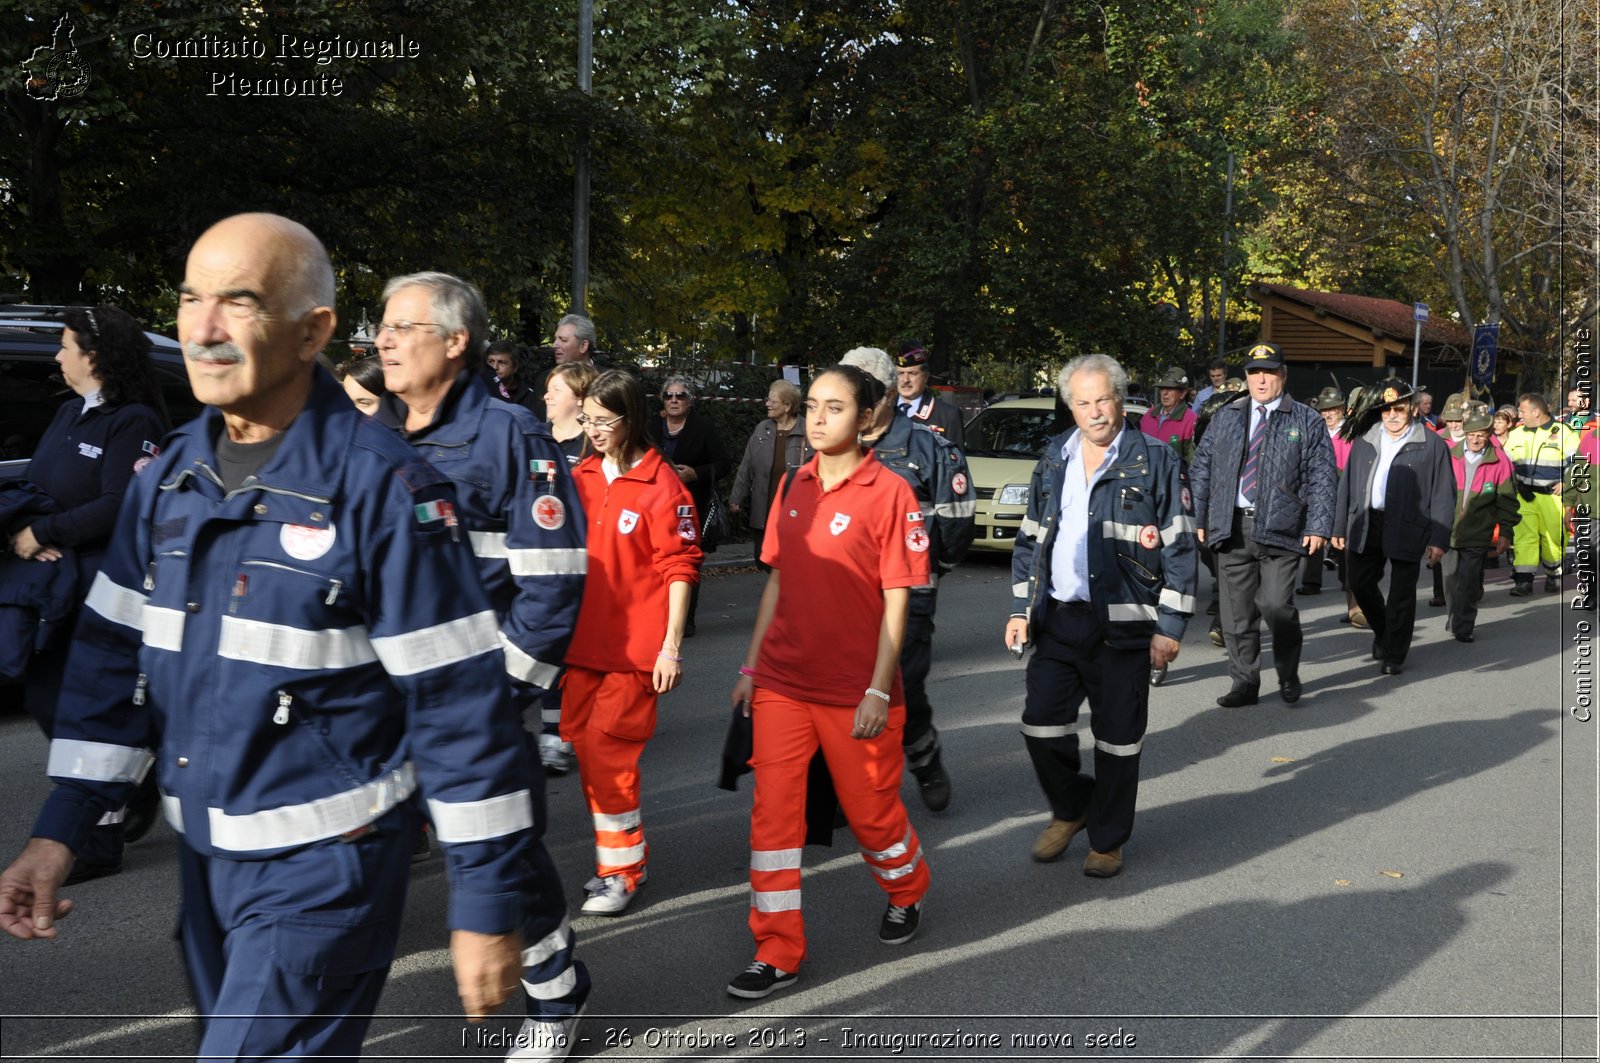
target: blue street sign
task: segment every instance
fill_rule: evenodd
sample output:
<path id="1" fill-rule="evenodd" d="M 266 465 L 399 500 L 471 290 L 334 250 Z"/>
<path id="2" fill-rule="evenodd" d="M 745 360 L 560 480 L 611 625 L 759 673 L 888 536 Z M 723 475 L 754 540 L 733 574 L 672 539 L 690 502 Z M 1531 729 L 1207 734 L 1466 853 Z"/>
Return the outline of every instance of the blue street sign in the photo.
<path id="1" fill-rule="evenodd" d="M 1414 321 L 1419 322 L 1425 322 L 1429 320 L 1429 308 L 1427 304 L 1419 302 L 1413 303 L 1413 313 Z"/>
<path id="2" fill-rule="evenodd" d="M 1499 323 L 1493 324 L 1480 324 L 1475 327 L 1471 363 L 1472 380 L 1476 386 L 1488 387 L 1494 380 Z"/>

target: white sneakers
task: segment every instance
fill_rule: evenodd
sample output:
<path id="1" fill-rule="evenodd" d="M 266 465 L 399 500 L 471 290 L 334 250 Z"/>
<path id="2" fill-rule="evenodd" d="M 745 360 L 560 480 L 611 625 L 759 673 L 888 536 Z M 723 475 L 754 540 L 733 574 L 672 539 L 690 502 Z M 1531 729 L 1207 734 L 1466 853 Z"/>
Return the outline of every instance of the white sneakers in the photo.
<path id="1" fill-rule="evenodd" d="M 513 1042 L 513 1046 L 505 1058 L 512 1060 L 558 1060 L 568 1058 L 576 1041 L 575 1032 L 582 1014 L 581 1010 L 566 1020 L 554 1021 L 540 1021 L 530 1018 L 526 1019 Z"/>
<path id="2" fill-rule="evenodd" d="M 549 775 L 565 775 L 571 770 L 573 749 L 570 743 L 563 742 L 558 735 L 542 733 L 538 736 L 539 755 L 542 768 Z"/>
<path id="3" fill-rule="evenodd" d="M 622 914 L 630 905 L 638 887 L 643 885 L 648 874 L 642 868 L 635 888 L 630 889 L 623 875 L 615 875 L 593 878 L 584 886 L 589 896 L 580 909 L 583 914 L 614 916 Z"/>

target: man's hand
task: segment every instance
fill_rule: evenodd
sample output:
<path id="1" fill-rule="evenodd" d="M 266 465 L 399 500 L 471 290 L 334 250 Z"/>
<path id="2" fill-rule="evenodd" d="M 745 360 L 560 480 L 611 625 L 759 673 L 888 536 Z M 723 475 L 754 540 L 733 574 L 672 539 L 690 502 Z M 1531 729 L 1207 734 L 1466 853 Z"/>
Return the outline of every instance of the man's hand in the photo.
<path id="1" fill-rule="evenodd" d="M 73 865 L 73 854 L 65 845 L 49 839 L 32 838 L 19 856 L 0 876 L 0 929 L 18 939 L 54 939 L 58 934 L 54 922 L 65 917 L 74 908 L 71 900 L 55 900 L 56 891 L 69 874 Z"/>
<path id="2" fill-rule="evenodd" d="M 1327 540 L 1320 536 L 1312 535 L 1308 535 L 1303 538 L 1302 543 L 1308 554 L 1316 554 L 1323 546 Z"/>
<path id="3" fill-rule="evenodd" d="M 1435 546 L 1430 546 L 1425 549 L 1425 557 L 1428 567 L 1434 567 L 1442 558 L 1445 552 L 1445 549 Z"/>
<path id="4" fill-rule="evenodd" d="M 1342 537 L 1334 536 L 1329 539 L 1330 545 L 1336 550 L 1342 551 L 1346 549 L 1347 540 Z"/>
<path id="5" fill-rule="evenodd" d="M 1150 660 L 1152 669 L 1160 669 L 1178 657 L 1181 646 L 1179 642 L 1167 636 L 1158 633 L 1152 636 L 1150 644 Z"/>
<path id="6" fill-rule="evenodd" d="M 1015 646 L 1025 646 L 1028 641 L 1028 623 L 1026 617 L 1011 617 L 1007 623 L 1004 634 L 1004 640 L 1008 649 Z"/>
<path id="7" fill-rule="evenodd" d="M 673 466 L 685 484 L 694 483 L 697 479 L 697 474 L 694 468 L 690 466 L 679 464 Z"/>
<path id="8" fill-rule="evenodd" d="M 1508 550 L 1511 544 L 1508 539 L 1501 539 L 1494 544 L 1488 552 L 1487 557 L 1492 558 L 1498 558 Z"/>
<path id="9" fill-rule="evenodd" d="M 467 1020 L 476 1023 L 497 1010 L 520 984 L 522 941 L 520 933 L 515 931 L 498 935 L 489 935 L 463 930 L 453 930 L 451 937 L 451 953 L 460 997 Z"/>
<path id="10" fill-rule="evenodd" d="M 1197 525 L 1196 530 L 1196 534 L 1197 540 L 1200 544 L 1204 544 L 1206 536 L 1204 528 Z"/>

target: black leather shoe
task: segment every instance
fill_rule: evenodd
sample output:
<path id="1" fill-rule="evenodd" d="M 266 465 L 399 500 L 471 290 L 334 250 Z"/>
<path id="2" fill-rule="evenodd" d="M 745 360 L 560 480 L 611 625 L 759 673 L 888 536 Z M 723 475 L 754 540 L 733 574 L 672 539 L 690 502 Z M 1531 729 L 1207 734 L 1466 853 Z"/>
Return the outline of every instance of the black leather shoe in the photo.
<path id="1" fill-rule="evenodd" d="M 1290 704 L 1297 702 L 1300 698 L 1302 693 L 1302 684 L 1297 678 L 1280 682 L 1280 695 L 1283 701 Z"/>
<path id="2" fill-rule="evenodd" d="M 1434 596 L 1429 599 L 1428 606 L 1436 608 L 1443 607 L 1446 603 L 1444 598 L 1441 596 Z"/>
<path id="3" fill-rule="evenodd" d="M 1256 705 L 1258 702 L 1259 688 L 1255 686 L 1246 686 L 1232 688 L 1228 693 L 1217 698 L 1215 703 L 1221 707 L 1230 708 Z"/>
<path id="4" fill-rule="evenodd" d="M 1469 632 L 1470 633 L 1457 633 L 1454 637 L 1458 642 L 1471 643 L 1474 641 L 1474 634 Z"/>
<path id="5" fill-rule="evenodd" d="M 1402 670 L 1401 665 L 1393 663 L 1386 662 L 1381 665 L 1380 671 L 1381 675 L 1392 676 L 1401 674 Z"/>
<path id="6" fill-rule="evenodd" d="M 1323 589 L 1319 586 L 1307 585 L 1302 585 L 1297 590 L 1297 595 L 1306 596 L 1317 595 L 1321 593 Z"/>
<path id="7" fill-rule="evenodd" d="M 109 864 L 88 863 L 81 860 L 75 860 L 72 870 L 62 884 L 64 886 L 72 886 L 100 878 L 107 877 L 120 873 L 124 865 L 120 862 Z"/>
<path id="8" fill-rule="evenodd" d="M 1376 638 L 1373 642 L 1370 656 L 1373 661 L 1382 662 L 1383 658 L 1382 649 Z"/>

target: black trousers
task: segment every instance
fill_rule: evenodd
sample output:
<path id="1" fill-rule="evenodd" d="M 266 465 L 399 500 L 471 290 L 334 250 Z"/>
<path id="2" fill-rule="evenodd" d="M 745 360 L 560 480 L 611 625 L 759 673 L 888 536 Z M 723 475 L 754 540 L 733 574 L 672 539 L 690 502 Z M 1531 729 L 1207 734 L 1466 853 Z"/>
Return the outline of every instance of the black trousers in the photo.
<path id="1" fill-rule="evenodd" d="M 1351 589 L 1374 634 L 1374 647 L 1383 663 L 1403 665 L 1412 641 L 1420 560 L 1405 560 L 1385 557 L 1382 548 L 1384 523 L 1382 511 L 1369 511 L 1366 548 L 1358 552 L 1347 548 Z M 1389 592 L 1386 600 L 1380 588 L 1386 563 L 1389 570 Z"/>
<path id="2" fill-rule="evenodd" d="M 1303 552 L 1253 542 L 1254 518 L 1236 509 L 1232 530 L 1225 546 L 1216 551 L 1219 581 L 1222 585 L 1220 619 L 1229 660 L 1229 674 L 1234 687 L 1259 687 L 1261 666 L 1261 628 L 1263 621 L 1272 635 L 1275 666 L 1280 682 L 1297 679 L 1303 639 L 1295 595 L 1297 573 Z"/>
<path id="3" fill-rule="evenodd" d="M 1026 695 L 1022 730 L 1035 773 L 1055 819 L 1074 820 L 1086 816 L 1090 844 L 1095 851 L 1108 852 L 1124 844 L 1131 834 L 1137 797 L 1140 755 L 1148 721 L 1149 647 L 1126 649 L 1107 646 L 1105 630 L 1094 607 L 1086 603 L 1059 603 L 1051 598 L 1026 675 Z M 1090 708 L 1090 729 L 1094 742 L 1094 775 L 1082 773 L 1078 735 L 1072 728 L 1086 699 Z"/>
<path id="4" fill-rule="evenodd" d="M 1454 636 L 1473 635 L 1478 604 L 1484 593 L 1483 578 L 1488 547 L 1466 547 L 1447 551 L 1437 568 L 1442 574 L 1444 582 L 1444 594 L 1447 605 L 1447 629 Z"/>
<path id="5" fill-rule="evenodd" d="M 931 649 L 935 628 L 934 619 L 937 603 L 937 587 L 913 589 L 910 593 L 907 622 L 900 660 L 901 675 L 906 707 L 906 722 L 902 738 L 907 769 L 915 773 L 937 763 L 941 750 L 939 735 L 932 722 L 932 708 L 926 692 L 926 680 L 931 668 Z"/>

